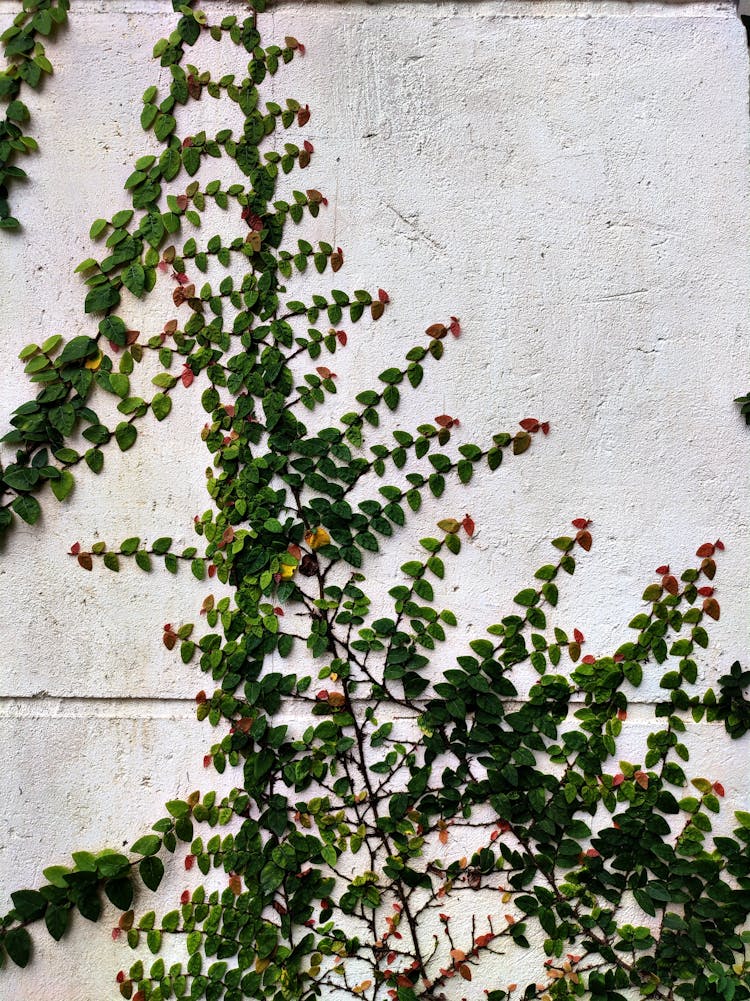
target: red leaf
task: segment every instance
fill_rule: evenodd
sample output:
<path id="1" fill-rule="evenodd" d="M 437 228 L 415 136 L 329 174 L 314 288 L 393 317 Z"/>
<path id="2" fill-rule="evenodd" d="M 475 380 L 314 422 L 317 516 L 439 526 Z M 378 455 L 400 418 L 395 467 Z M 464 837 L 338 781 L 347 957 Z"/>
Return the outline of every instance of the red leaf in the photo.
<path id="1" fill-rule="evenodd" d="M 450 428 L 454 426 L 454 425 L 459 426 L 459 421 L 446 414 L 436 416 L 435 421 L 440 427 L 446 428 Z"/>
<path id="2" fill-rule="evenodd" d="M 212 754 L 205 754 L 203 760 L 203 767 L 208 768 L 212 765 Z"/>
<path id="3" fill-rule="evenodd" d="M 466 514 L 462 522 L 462 526 L 466 532 L 466 533 L 471 539 L 475 531 L 475 523 L 469 514 Z"/>
<path id="4" fill-rule="evenodd" d="M 201 690 L 195 695 L 195 700 L 197 704 L 204 704 L 207 700 L 207 696 L 205 691 Z"/>
<path id="5" fill-rule="evenodd" d="M 190 890 L 184 890 L 181 895 L 180 900 L 180 904 L 184 905 L 190 902 Z"/>
<path id="6" fill-rule="evenodd" d="M 390 298 L 388 293 L 384 289 L 380 288 L 378 290 L 378 298 L 381 303 L 386 304 L 390 303 Z"/>
<path id="7" fill-rule="evenodd" d="M 161 260 L 157 267 L 160 272 L 165 273 L 169 270 L 169 264 L 165 261 Z"/>
<path id="8" fill-rule="evenodd" d="M 644 790 L 648 788 L 649 780 L 648 774 L 642 771 L 637 771 L 634 776 L 635 782 Z"/>
<path id="9" fill-rule="evenodd" d="M 537 432 L 540 428 L 540 424 L 538 420 L 530 418 L 526 418 L 519 422 L 520 426 L 526 431 L 533 433 Z"/>
<path id="10" fill-rule="evenodd" d="M 613 778 L 612 783 L 612 787 L 615 788 L 622 784 L 624 781 L 624 775 L 621 773 L 617 773 Z"/>
<path id="11" fill-rule="evenodd" d="M 718 538 L 714 544 L 716 549 L 723 551 L 725 550 L 725 546 L 723 542 L 719 539 Z"/>
<path id="12" fill-rule="evenodd" d="M 307 140 L 305 140 L 303 144 L 305 150 L 309 153 L 315 152 L 314 151 L 314 147 L 312 143 Z"/>
<path id="13" fill-rule="evenodd" d="M 342 346 L 346 346 L 347 342 L 347 335 L 345 331 L 341 330 L 336 332 L 336 336 L 339 342 Z"/>
<path id="14" fill-rule="evenodd" d="M 125 979 L 125 974 L 122 970 L 117 973 L 116 978 L 115 978 L 117 983 L 123 983 Z"/>
<path id="15" fill-rule="evenodd" d="M 316 370 L 320 376 L 324 379 L 333 379 L 337 378 L 337 375 L 325 366 L 317 366 Z"/>
<path id="16" fill-rule="evenodd" d="M 455 316 L 451 316 L 451 322 L 448 328 L 451 334 L 455 337 L 459 337 L 461 333 L 461 328 L 459 319 Z"/>
<path id="17" fill-rule="evenodd" d="M 76 556 L 80 553 L 81 547 L 80 543 L 76 541 L 71 547 L 69 551 L 70 554 Z"/>
<path id="18" fill-rule="evenodd" d="M 210 564 L 208 568 L 208 574 L 209 578 L 213 578 L 216 574 L 216 568 L 215 564 Z"/>
<path id="19" fill-rule="evenodd" d="M 624 655 L 620 653 L 616 653 L 613 658 L 614 663 L 620 663 L 624 661 Z"/>
<path id="20" fill-rule="evenodd" d="M 191 368 L 185 363 L 180 377 L 184 387 L 187 388 L 193 383 L 195 377 L 193 372 Z"/>
<path id="21" fill-rule="evenodd" d="M 583 518 L 576 518 L 570 523 L 576 528 L 582 530 L 588 527 L 589 524 L 591 523 L 589 519 Z"/>
<path id="22" fill-rule="evenodd" d="M 287 548 L 287 550 L 294 558 L 298 560 L 301 558 L 302 552 L 299 546 L 293 543 L 290 543 Z"/>
<path id="23" fill-rule="evenodd" d="M 180 286 L 184 286 L 188 284 L 189 280 L 188 276 L 184 273 L 173 272 L 172 277 L 177 281 Z"/>
<path id="24" fill-rule="evenodd" d="M 711 597 L 714 593 L 714 588 L 709 586 L 705 586 L 698 589 L 697 593 L 703 597 Z"/>
<path id="25" fill-rule="evenodd" d="M 592 847 L 587 849 L 585 853 L 586 857 L 593 858 L 600 857 L 600 853 L 596 849 Z"/>
<path id="26" fill-rule="evenodd" d="M 617 716 L 618 720 L 623 721 L 627 720 L 627 711 L 623 709 L 619 709 L 617 712 Z"/>
<path id="27" fill-rule="evenodd" d="M 304 56 L 306 53 L 306 47 L 303 43 L 299 42 L 298 42 L 297 46 L 297 50 L 300 55 Z"/>
<path id="28" fill-rule="evenodd" d="M 723 797 L 725 796 L 725 790 L 723 786 L 720 782 L 714 782 L 712 787 L 714 791 L 718 796 Z"/>
<path id="29" fill-rule="evenodd" d="M 327 701 L 329 697 L 329 692 L 325 689 L 318 692 L 315 698 L 320 701 Z"/>
<path id="30" fill-rule="evenodd" d="M 274 614 L 278 617 L 283 617 L 285 613 L 283 609 L 279 606 L 275 606 L 273 609 Z"/>
<path id="31" fill-rule="evenodd" d="M 583 633 L 577 628 L 573 630 L 574 639 L 578 644 L 585 642 L 585 638 Z"/>
<path id="32" fill-rule="evenodd" d="M 546 437 L 549 433 L 550 429 L 550 423 L 545 421 L 541 423 L 541 430 Z"/>
<path id="33" fill-rule="evenodd" d="M 120 938 L 121 933 L 121 929 L 118 927 L 114 927 L 111 931 L 111 935 L 112 939 L 116 941 Z"/>
<path id="34" fill-rule="evenodd" d="M 656 568 L 655 573 L 660 576 L 669 573 L 670 569 L 669 565 L 663 565 Z"/>
<path id="35" fill-rule="evenodd" d="M 711 543 L 704 543 L 698 548 L 695 555 L 701 558 L 710 557 L 714 554 L 715 546 Z"/>
<path id="36" fill-rule="evenodd" d="M 310 118 L 310 112 L 309 105 L 304 106 L 306 107 L 300 109 L 297 114 L 297 122 L 299 127 L 303 127 L 306 123 L 307 124 Z"/>
<path id="37" fill-rule="evenodd" d="M 185 869 L 188 871 L 192 869 L 195 862 L 195 855 L 191 854 L 187 854 L 185 858 L 184 865 Z"/>
<path id="38" fill-rule="evenodd" d="M 596 657 L 590 654 L 587 654 L 582 658 L 581 663 L 589 665 L 596 663 Z"/>

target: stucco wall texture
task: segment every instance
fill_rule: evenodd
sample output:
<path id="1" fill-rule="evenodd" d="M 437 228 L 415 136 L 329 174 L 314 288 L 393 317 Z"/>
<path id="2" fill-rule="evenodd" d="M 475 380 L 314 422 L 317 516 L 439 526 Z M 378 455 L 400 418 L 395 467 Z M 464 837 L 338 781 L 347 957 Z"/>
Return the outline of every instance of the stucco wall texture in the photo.
<path id="1" fill-rule="evenodd" d="M 438 517 L 468 510 L 479 527 L 445 592 L 462 623 L 456 643 L 509 611 L 513 595 L 548 557 L 548 542 L 579 515 L 593 519 L 594 547 L 563 591 L 558 620 L 585 631 L 588 653 L 607 654 L 623 641 L 656 565 L 688 566 L 699 543 L 721 537 L 726 545 L 715 584 L 723 612 L 700 668 L 704 686 L 748 652 L 748 434 L 731 402 L 746 386 L 750 214 L 747 60 L 744 32 L 731 3 L 465 2 L 281 3 L 264 20 L 270 36 L 296 35 L 308 53 L 278 74 L 265 93 L 309 102 L 315 157 L 304 179 L 328 195 L 331 206 L 298 234 L 342 245 L 347 264 L 333 285 L 389 289 L 393 304 L 384 321 L 351 335 L 350 348 L 335 360 L 340 389 L 333 412 L 341 414 L 388 360 L 418 340 L 427 324 L 457 314 L 465 330 L 420 396 L 408 399 L 397 419 L 406 428 L 443 412 L 459 417 L 466 440 L 480 441 L 530 415 L 552 421 L 552 433 L 526 456 L 427 507 L 400 545 L 372 564 L 373 593 L 385 587 Z M 136 448 L 110 456 L 100 477 L 83 474 L 66 504 L 47 503 L 41 526 L 14 531 L 0 561 L 2 664 L 0 689 L 0 907 L 14 889 L 39 883 L 44 866 L 66 861 L 71 850 L 129 845 L 161 815 L 164 801 L 217 782 L 201 765 L 212 735 L 194 719 L 194 693 L 205 684 L 197 664 L 185 666 L 161 644 L 161 624 L 196 620 L 207 588 L 185 573 L 81 571 L 66 553 L 72 542 L 170 535 L 190 545 L 193 515 L 206 509 L 199 383 L 181 393 L 164 425 L 146 419 Z M 158 147 L 138 126 L 142 91 L 167 76 L 150 58 L 154 41 L 171 30 L 174 16 L 166 0 L 74 0 L 70 27 L 50 49 L 56 75 L 29 103 L 42 153 L 27 163 L 33 181 L 15 194 L 24 235 L 0 237 L 1 407 L 4 421 L 29 395 L 17 351 L 58 331 L 68 337 L 93 329 L 73 267 L 90 253 L 89 224 L 126 204 L 121 189 L 135 158 Z M 93 927 L 79 918 L 64 945 L 38 933 L 35 961 L 27 971 L 0 972 L 0 999 L 94 1001 L 115 996 L 114 973 L 133 960 L 126 945 L 110 940 L 111 919 Z M 750 808 L 747 745 L 696 724 L 689 735 L 694 773 L 723 781 L 727 809 Z M 623 756 L 639 760 L 659 679 L 645 682 L 630 713 Z M 161 330 L 163 308 L 131 302 L 131 323 L 143 330 Z M 532 977 L 536 956 L 508 956 L 496 980 Z M 169 910 L 185 879 L 179 856 L 158 897 Z M 227 105 L 202 101 L 206 128 L 218 127 Z M 10 22 L 15 4 L 0 1 L 0 26 Z M 212 9 L 238 11 L 243 4 L 210 0 Z M 226 69 L 242 72 L 241 55 L 232 51 Z"/>

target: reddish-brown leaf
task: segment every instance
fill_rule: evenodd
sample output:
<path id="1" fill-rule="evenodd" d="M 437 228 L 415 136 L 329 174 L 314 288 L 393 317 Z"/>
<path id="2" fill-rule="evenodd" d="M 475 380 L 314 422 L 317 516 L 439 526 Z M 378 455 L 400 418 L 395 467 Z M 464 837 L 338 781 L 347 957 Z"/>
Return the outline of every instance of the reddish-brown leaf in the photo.
<path id="1" fill-rule="evenodd" d="M 81 549 L 81 545 L 78 541 L 70 547 L 69 553 L 76 556 L 80 553 Z"/>
<path id="2" fill-rule="evenodd" d="M 590 523 L 590 520 L 585 518 L 574 518 L 571 523 L 574 527 L 580 530 L 587 528 Z"/>
<path id="3" fill-rule="evenodd" d="M 165 647 L 169 650 L 173 650 L 175 646 L 177 641 L 177 635 L 171 632 L 165 632 L 163 635 L 163 643 Z"/>
<path id="4" fill-rule="evenodd" d="M 725 796 L 725 790 L 722 784 L 718 781 L 713 783 L 712 789 L 718 796 L 723 797 Z"/>
<path id="5" fill-rule="evenodd" d="M 636 771 L 634 777 L 636 783 L 644 790 L 648 788 L 649 782 L 649 778 L 646 772 L 640 771 Z"/>
<path id="6" fill-rule="evenodd" d="M 426 331 L 427 336 L 436 339 L 443 339 L 447 333 L 447 327 L 441 323 L 434 323 L 427 328 Z"/>
<path id="7" fill-rule="evenodd" d="M 336 373 L 332 372 L 328 367 L 324 366 L 319 366 L 315 369 L 322 379 L 333 379 L 337 378 Z"/>
<path id="8" fill-rule="evenodd" d="M 723 542 L 719 539 L 717 539 L 714 544 L 716 549 L 721 551 L 725 551 L 725 546 Z"/>
<path id="9" fill-rule="evenodd" d="M 370 306 L 371 315 L 373 320 L 377 320 L 382 317 L 385 308 L 383 302 L 379 300 L 372 302 Z"/>
<path id="10" fill-rule="evenodd" d="M 297 120 L 298 126 L 302 127 L 308 123 L 310 119 L 310 110 L 308 105 L 304 106 L 306 107 L 300 109 L 297 114 Z"/>
<path id="11" fill-rule="evenodd" d="M 187 388 L 193 383 L 195 377 L 193 372 L 191 368 L 186 364 L 185 364 L 181 373 L 180 379 L 184 387 Z"/>
<path id="12" fill-rule="evenodd" d="M 670 569 L 669 565 L 663 565 L 656 568 L 655 573 L 661 576 L 669 573 Z"/>
<path id="13" fill-rule="evenodd" d="M 451 334 L 455 337 L 459 337 L 461 333 L 461 328 L 459 319 L 455 316 L 451 316 L 451 322 L 448 328 Z"/>
<path id="14" fill-rule="evenodd" d="M 720 617 L 720 607 L 718 602 L 715 598 L 711 597 L 705 599 L 703 603 L 703 611 L 711 618 L 716 621 L 718 621 Z"/>
<path id="15" fill-rule="evenodd" d="M 704 586 L 697 590 L 698 594 L 703 597 L 711 597 L 714 593 L 714 588 L 710 586 Z"/>
<path id="16" fill-rule="evenodd" d="M 587 530 L 582 530 L 576 535 L 576 540 L 581 547 L 586 552 L 590 551 L 592 544 L 592 538 L 591 533 Z"/>
<path id="17" fill-rule="evenodd" d="M 91 571 L 93 566 L 93 561 L 91 553 L 87 552 L 82 552 L 77 555 L 77 560 L 80 566 L 87 571 Z"/>
<path id="18" fill-rule="evenodd" d="M 539 430 L 540 424 L 537 419 L 530 418 L 526 418 L 519 422 L 520 426 L 526 431 L 534 433 Z"/>
<path id="19" fill-rule="evenodd" d="M 574 640 L 579 644 L 583 643 L 585 640 L 584 634 L 578 629 L 576 627 L 573 631 Z"/>
<path id="20" fill-rule="evenodd" d="M 710 580 L 714 579 L 716 572 L 716 562 L 711 558 L 705 558 L 701 564 L 701 572 Z"/>
<path id="21" fill-rule="evenodd" d="M 464 529 L 466 533 L 469 537 L 473 537 L 475 530 L 475 523 L 469 514 L 466 514 L 461 524 Z"/>
<path id="22" fill-rule="evenodd" d="M 464 964 L 459 967 L 459 973 L 462 978 L 467 981 L 472 981 L 472 975 L 471 970 L 469 966 Z"/>
<path id="23" fill-rule="evenodd" d="M 305 140 L 303 144 L 306 152 L 310 153 L 314 152 L 314 147 L 312 143 L 307 140 Z"/>
<path id="24" fill-rule="evenodd" d="M 673 575 L 667 574 L 662 578 L 662 586 L 669 594 L 674 595 L 678 594 L 679 590 L 679 584 L 677 580 Z"/>
<path id="25" fill-rule="evenodd" d="M 704 543 L 697 549 L 696 554 L 699 558 L 709 557 L 713 556 L 715 549 L 714 544 L 710 543 Z"/>
<path id="26" fill-rule="evenodd" d="M 589 665 L 596 663 L 596 659 L 594 655 L 588 654 L 583 657 L 581 663 Z"/>
<path id="27" fill-rule="evenodd" d="M 347 333 L 343 330 L 336 331 L 336 336 L 341 346 L 346 346 L 348 338 L 347 337 Z"/>
<path id="28" fill-rule="evenodd" d="M 388 293 L 384 289 L 380 288 L 378 290 L 378 298 L 381 303 L 386 304 L 390 303 L 390 298 Z"/>

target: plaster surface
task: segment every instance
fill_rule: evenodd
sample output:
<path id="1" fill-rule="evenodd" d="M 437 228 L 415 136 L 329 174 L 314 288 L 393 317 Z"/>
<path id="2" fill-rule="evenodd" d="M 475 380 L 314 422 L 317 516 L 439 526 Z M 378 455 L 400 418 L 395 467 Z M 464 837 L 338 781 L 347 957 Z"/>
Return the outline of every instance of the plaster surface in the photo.
<path id="1" fill-rule="evenodd" d="M 721 537 L 726 545 L 715 584 L 723 613 L 699 666 L 704 687 L 748 653 L 748 435 L 731 400 L 746 390 L 749 247 L 747 56 L 743 29 L 730 3 L 460 2 L 302 3 L 288 0 L 264 18 L 271 36 L 297 35 L 309 52 L 280 73 L 266 90 L 268 100 L 294 96 L 314 111 L 305 133 L 317 150 L 303 183 L 327 194 L 331 207 L 298 235 L 342 245 L 347 266 L 314 288 L 387 288 L 394 304 L 379 325 L 352 328 L 348 350 L 335 358 L 340 390 L 328 417 L 344 412 L 391 358 L 402 356 L 430 323 L 457 314 L 465 332 L 396 417 L 404 429 L 446 412 L 461 419 L 461 439 L 479 442 L 529 416 L 551 420 L 553 432 L 525 455 L 426 506 L 407 534 L 369 568 L 373 594 L 387 587 L 438 518 L 470 511 L 479 529 L 446 583 L 445 598 L 461 619 L 453 650 L 503 615 L 574 516 L 593 518 L 594 547 L 562 592 L 556 622 L 585 631 L 587 653 L 608 654 L 622 642 L 656 565 L 691 566 L 698 543 Z M 2 664 L 0 683 L 0 803 L 0 896 L 37 881 L 44 866 L 65 860 L 70 850 L 133 842 L 173 795 L 211 786 L 200 762 L 213 736 L 193 719 L 193 694 L 206 683 L 196 665 L 184 666 L 161 645 L 161 623 L 194 621 L 207 588 L 182 573 L 81 571 L 66 553 L 71 543 L 166 535 L 190 545 L 193 515 L 206 509 L 199 381 L 179 395 L 165 425 L 146 422 L 132 451 L 108 456 L 101 476 L 83 475 L 65 505 L 49 500 L 40 526 L 13 532 L 0 561 Z M 50 48 L 55 77 L 28 101 L 42 153 L 27 162 L 32 184 L 14 196 L 25 235 L 0 238 L 2 351 L 0 398 L 4 420 L 29 395 L 17 351 L 58 331 L 68 337 L 94 329 L 82 311 L 84 290 L 71 270 L 90 253 L 89 222 L 125 206 L 121 188 L 135 158 L 158 147 L 138 126 L 141 92 L 167 75 L 149 59 L 152 45 L 174 22 L 163 0 L 74 0 L 70 29 Z M 108 932 L 77 921 L 71 953 L 38 934 L 39 958 L 27 972 L 0 975 L 0 999 L 26 1001 L 49 995 L 91 1001 L 114 995 L 113 974 L 132 957 Z M 747 746 L 696 726 L 694 770 L 727 786 L 727 809 L 748 809 Z M 164 323 L 168 285 L 145 306 L 129 301 L 131 325 L 155 332 Z M 641 688 L 629 740 L 642 747 L 657 678 Z M 497 978 L 532 977 L 535 958 L 513 958 Z M 206 129 L 224 127 L 226 105 L 202 101 Z M 217 217 L 203 231 L 233 230 L 236 220 Z M 179 873 L 160 895 L 169 910 Z M 0 24 L 10 20 L 12 5 L 0 1 Z M 211 7 L 237 11 L 238 4 L 211 0 Z M 225 71 L 243 69 L 232 52 Z"/>

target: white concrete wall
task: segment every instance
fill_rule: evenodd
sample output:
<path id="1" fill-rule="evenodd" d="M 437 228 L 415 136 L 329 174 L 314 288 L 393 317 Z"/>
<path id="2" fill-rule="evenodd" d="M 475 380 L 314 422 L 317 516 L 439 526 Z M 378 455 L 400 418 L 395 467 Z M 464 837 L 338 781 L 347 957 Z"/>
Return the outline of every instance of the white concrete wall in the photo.
<path id="1" fill-rule="evenodd" d="M 690 565 L 697 544 L 720 535 L 726 545 L 716 582 L 723 613 L 701 667 L 705 685 L 748 651 L 748 434 L 730 401 L 747 388 L 747 314 L 750 295 L 747 62 L 744 33 L 731 3 L 664 4 L 479 2 L 283 3 L 263 20 L 272 36 L 297 35 L 309 53 L 279 74 L 267 94 L 310 102 L 316 155 L 304 180 L 327 193 L 331 207 L 303 233 L 343 245 L 347 264 L 333 285 L 389 289 L 394 307 L 376 328 L 352 329 L 349 349 L 337 359 L 340 413 L 393 353 L 401 354 L 436 319 L 460 315 L 465 334 L 431 372 L 430 389 L 398 416 L 404 428 L 444 412 L 460 417 L 465 439 L 480 441 L 530 415 L 551 420 L 554 432 L 524 457 L 426 509 L 400 548 L 372 564 L 372 579 L 385 584 L 438 517 L 470 511 L 479 527 L 447 590 L 466 636 L 506 613 L 512 596 L 548 556 L 547 542 L 577 516 L 592 517 L 595 546 L 563 594 L 558 621 L 586 632 L 588 652 L 605 655 L 620 643 L 657 564 Z M 212 735 L 194 720 L 193 694 L 205 684 L 197 666 L 185 667 L 161 645 L 161 623 L 195 621 L 205 589 L 187 576 L 78 570 L 66 553 L 72 542 L 167 534 L 190 544 L 193 515 L 208 506 L 202 480 L 207 456 L 196 434 L 204 422 L 197 385 L 179 396 L 169 421 L 158 427 L 148 421 L 134 450 L 108 457 L 102 476 L 82 475 L 68 503 L 47 505 L 41 526 L 14 531 L 0 562 L 2 661 L 0 688 L 0 896 L 40 880 L 43 866 L 65 861 L 70 850 L 129 844 L 172 796 L 211 784 L 200 763 Z M 0 238 L 1 395 L 3 419 L 29 395 L 16 352 L 29 341 L 90 331 L 74 266 L 89 253 L 89 222 L 126 204 L 120 190 L 134 158 L 156 146 L 138 127 L 141 93 L 166 75 L 149 58 L 153 43 L 174 21 L 163 0 L 74 0 L 70 28 L 50 51 L 56 74 L 40 96 L 28 100 L 43 154 L 28 161 L 32 184 L 14 192 L 25 235 Z M 79 919 L 68 946 L 56 946 L 42 932 L 35 965 L 24 973 L 0 973 L 0 1000 L 48 997 L 93 1001 L 112 995 L 114 972 L 132 960 L 128 949 Z M 750 808 L 745 747 L 696 727 L 694 770 L 726 785 L 728 808 Z M 153 304 L 131 317 L 143 330 L 160 330 L 165 312 Z M 649 715 L 647 704 L 635 712 L 629 739 L 637 748 Z M 0 25 L 9 21 L 15 5 L 0 0 Z M 183 877 L 177 871 L 165 900 L 168 910 Z M 645 703 L 657 692 L 655 679 L 637 697 Z M 242 6 L 215 0 L 212 11 Z"/>

